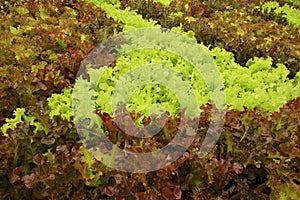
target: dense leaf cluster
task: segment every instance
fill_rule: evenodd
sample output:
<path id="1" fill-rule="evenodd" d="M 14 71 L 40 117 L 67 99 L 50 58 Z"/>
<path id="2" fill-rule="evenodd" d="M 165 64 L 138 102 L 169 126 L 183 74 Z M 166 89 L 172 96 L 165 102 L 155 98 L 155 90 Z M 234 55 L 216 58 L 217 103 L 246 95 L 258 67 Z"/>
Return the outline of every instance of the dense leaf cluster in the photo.
<path id="1" fill-rule="evenodd" d="M 209 53 L 214 59 L 225 85 L 226 100 L 227 104 L 231 105 L 232 109 L 241 110 L 246 106 L 251 109 L 258 105 L 264 111 L 273 111 L 277 110 L 284 104 L 300 95 L 300 85 L 297 77 L 291 80 L 287 79 L 288 71 L 283 65 L 278 64 L 276 69 L 272 67 L 272 58 L 262 59 L 257 58 L 251 59 L 247 62 L 247 68 L 243 68 L 238 64 L 234 62 L 234 58 L 232 54 L 221 49 L 216 48 L 210 51 L 207 49 Z M 162 51 L 141 50 L 131 53 L 118 59 L 114 68 L 109 68 L 101 69 L 103 72 L 101 80 L 99 80 L 97 97 L 96 101 L 97 107 L 106 112 L 111 113 L 112 108 L 110 102 L 118 80 L 127 72 L 148 63 L 162 64 L 180 73 L 191 86 L 200 104 L 206 104 L 211 97 L 205 82 L 200 73 L 187 62 L 179 56 Z M 154 84 L 139 88 L 132 96 L 130 102 L 128 102 L 128 108 L 132 111 L 134 110 L 139 113 L 146 114 L 150 112 L 150 107 L 158 102 L 168 111 L 173 115 L 179 112 L 180 105 L 175 95 L 168 89 Z M 178 84 L 175 78 L 170 78 L 170 82 L 174 85 Z M 184 95 L 186 91 L 182 91 L 182 93 L 177 95 Z M 267 101 L 267 99 L 272 99 L 272 101 Z"/>

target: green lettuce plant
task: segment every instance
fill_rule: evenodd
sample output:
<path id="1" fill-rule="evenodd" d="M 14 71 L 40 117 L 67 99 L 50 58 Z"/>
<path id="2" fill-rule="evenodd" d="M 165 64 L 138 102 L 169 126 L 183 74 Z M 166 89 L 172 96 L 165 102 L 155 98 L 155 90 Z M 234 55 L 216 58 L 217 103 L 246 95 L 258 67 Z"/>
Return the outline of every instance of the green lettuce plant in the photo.
<path id="1" fill-rule="evenodd" d="M 10 118 L 12 119 L 6 118 L 5 122 L 6 122 L 1 128 L 2 133 L 3 131 L 4 136 L 9 137 L 8 133 L 7 132 L 9 129 L 14 130 L 16 129 L 18 125 L 25 123 L 23 122 L 28 122 L 29 124 L 30 125 L 35 126 L 34 133 L 37 133 L 37 131 L 41 131 L 45 129 L 44 128 L 43 125 L 39 122 L 37 122 L 35 117 L 31 116 L 25 114 L 25 109 L 23 108 L 17 108 L 14 112 L 15 118 Z M 45 133 L 48 134 L 48 132 Z"/>
<path id="2" fill-rule="evenodd" d="M 262 8 L 267 10 L 267 12 L 269 12 L 274 9 L 276 14 L 283 13 L 283 17 L 285 17 L 290 25 L 295 28 L 299 28 L 300 26 L 300 12 L 298 9 L 291 7 L 288 5 L 287 4 L 281 7 L 280 6 L 278 2 L 274 1 L 269 1 L 271 2 L 267 2 L 262 5 Z M 297 2 L 296 0 L 295 2 Z"/>
<path id="3" fill-rule="evenodd" d="M 106 11 L 108 17 L 111 17 L 118 22 L 122 22 L 125 23 L 123 30 L 129 30 L 133 28 L 153 27 L 155 25 L 155 21 L 151 20 L 147 21 L 142 18 L 143 17 L 133 12 L 128 9 L 123 10 L 118 8 L 119 4 L 114 5 L 104 2 L 96 0 L 89 0 L 89 1 L 94 3 L 102 9 Z"/>
<path id="4" fill-rule="evenodd" d="M 247 69 L 234 62 L 234 55 L 220 48 L 215 48 L 211 50 L 211 55 L 215 58 L 215 62 L 218 67 L 224 81 L 227 100 L 227 104 L 232 105 L 232 109 L 243 110 L 243 106 L 246 106 L 252 109 L 257 106 L 264 111 L 277 111 L 283 105 L 289 101 L 298 97 L 299 97 L 299 82 L 298 80 L 299 72 L 294 79 L 289 79 L 288 76 L 289 72 L 285 66 L 281 64 L 277 64 L 277 68 L 272 67 L 273 63 L 271 58 L 256 58 L 250 59 L 247 63 Z"/>
<path id="5" fill-rule="evenodd" d="M 69 121 L 71 120 L 72 112 L 73 111 L 69 108 L 72 108 L 72 100 L 71 96 L 72 88 L 65 88 L 61 94 L 51 94 L 53 95 L 49 98 L 48 99 L 48 105 L 50 109 L 49 117 L 53 120 L 54 116 L 59 116 L 63 119 L 65 119 Z"/>

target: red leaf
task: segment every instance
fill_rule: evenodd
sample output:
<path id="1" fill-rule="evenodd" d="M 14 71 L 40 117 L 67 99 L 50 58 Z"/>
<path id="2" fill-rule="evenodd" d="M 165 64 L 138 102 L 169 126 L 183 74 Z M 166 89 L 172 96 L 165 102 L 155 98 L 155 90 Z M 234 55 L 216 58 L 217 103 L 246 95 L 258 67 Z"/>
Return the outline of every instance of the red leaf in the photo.
<path id="1" fill-rule="evenodd" d="M 236 174 L 241 174 L 243 171 L 243 167 L 240 163 L 236 162 L 234 163 L 233 164 L 233 170 L 234 170 Z"/>

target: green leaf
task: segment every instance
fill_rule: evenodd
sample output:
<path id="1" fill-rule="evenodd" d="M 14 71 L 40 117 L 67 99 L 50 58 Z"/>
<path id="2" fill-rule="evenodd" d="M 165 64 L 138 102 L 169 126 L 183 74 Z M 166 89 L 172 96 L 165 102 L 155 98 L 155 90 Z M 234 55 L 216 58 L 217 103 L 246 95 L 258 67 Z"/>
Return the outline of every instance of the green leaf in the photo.
<path id="1" fill-rule="evenodd" d="M 15 35 L 19 35 L 22 34 L 23 31 L 21 29 L 20 30 L 18 26 L 18 28 L 14 28 L 13 26 L 10 26 L 10 32 Z"/>

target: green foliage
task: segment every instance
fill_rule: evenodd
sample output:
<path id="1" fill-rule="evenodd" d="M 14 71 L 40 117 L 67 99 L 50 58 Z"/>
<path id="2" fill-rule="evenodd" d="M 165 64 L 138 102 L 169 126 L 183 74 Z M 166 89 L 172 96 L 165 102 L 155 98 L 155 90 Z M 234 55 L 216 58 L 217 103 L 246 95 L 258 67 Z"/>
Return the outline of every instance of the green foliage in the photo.
<path id="1" fill-rule="evenodd" d="M 234 62 L 234 55 L 219 48 L 215 48 L 211 50 L 211 56 L 213 56 L 218 67 L 225 84 L 226 98 L 227 103 L 232 106 L 233 109 L 242 110 L 244 105 L 245 106 L 252 109 L 257 106 L 264 111 L 277 111 L 282 105 L 295 98 L 299 97 L 299 85 L 296 78 L 293 80 L 288 79 L 287 76 L 289 72 L 284 65 L 277 64 L 277 68 L 272 68 L 272 60 L 270 57 L 266 59 L 262 58 L 257 58 L 251 59 L 246 63 L 247 68 L 243 68 L 238 64 Z"/>
<path id="2" fill-rule="evenodd" d="M 13 119 L 8 119 L 8 118 L 4 121 L 6 121 L 6 124 L 2 126 L 1 130 L 3 131 L 4 136 L 8 136 L 6 132 L 9 128 L 10 129 L 14 130 L 17 126 L 17 124 L 22 122 L 23 120 L 21 119 L 25 112 L 25 109 L 19 108 L 14 112 L 15 118 Z"/>
<path id="3" fill-rule="evenodd" d="M 15 118 L 11 119 L 8 119 L 8 117 L 5 121 L 7 122 L 1 127 L 2 133 L 3 131 L 4 136 L 8 137 L 7 131 L 8 129 L 15 130 L 18 124 L 25 122 L 28 122 L 30 126 L 31 125 L 36 127 L 35 128 L 34 133 L 35 133 L 38 131 L 44 130 L 44 129 L 41 123 L 37 122 L 36 122 L 34 117 L 25 115 L 25 109 L 23 108 L 17 108 L 15 112 L 14 111 Z"/>
<path id="4" fill-rule="evenodd" d="M 126 22 L 126 25 L 124 25 L 123 30 L 129 30 L 133 28 L 137 28 L 150 27 L 154 26 L 155 22 L 152 20 L 147 21 L 143 19 L 140 15 L 138 15 L 134 12 L 129 11 L 129 9 L 122 10 L 117 8 L 117 6 L 112 6 L 114 5 L 110 4 L 100 1 L 96 0 L 91 0 L 89 1 L 94 3 L 101 8 L 107 12 L 108 17 L 111 17 L 118 22 Z"/>
<path id="5" fill-rule="evenodd" d="M 63 120 L 64 119 L 65 119 L 69 121 L 71 120 L 71 116 L 73 115 L 72 110 L 72 100 L 71 96 L 72 88 L 65 88 L 61 94 L 52 94 L 52 96 L 51 97 L 47 99 L 50 110 L 51 110 L 49 114 L 50 119 L 53 119 L 54 116 L 61 116 Z"/>
<path id="6" fill-rule="evenodd" d="M 289 72 L 284 66 L 278 64 L 277 68 L 272 68 L 272 58 L 260 59 L 256 58 L 249 60 L 247 64 L 248 68 L 244 68 L 234 62 L 233 55 L 218 48 L 214 48 L 211 53 L 215 60 L 225 84 L 225 88 L 228 104 L 232 105 L 232 109 L 243 110 L 243 105 L 252 109 L 257 106 L 264 111 L 277 111 L 283 105 L 289 101 L 299 96 L 299 85 L 295 85 L 294 80 L 289 80 L 287 76 Z M 198 99 L 200 105 L 207 103 L 210 98 L 210 96 L 204 81 L 200 74 L 197 73 L 195 69 L 178 56 L 162 51 L 145 50 L 141 50 L 119 58 L 114 68 L 106 68 L 101 80 L 99 80 L 97 100 L 96 99 L 97 108 L 105 112 L 112 114 L 111 101 L 111 96 L 114 92 L 114 88 L 117 82 L 127 71 L 149 63 L 162 64 L 167 67 L 173 68 L 182 74 L 193 88 Z M 128 105 L 128 109 L 149 116 L 151 106 L 159 102 L 171 115 L 178 114 L 180 106 L 177 101 L 177 97 L 166 88 L 162 88 L 156 85 L 148 85 L 140 88 L 134 93 Z"/>
<path id="7" fill-rule="evenodd" d="M 271 2 L 267 2 L 263 4 L 262 8 L 267 10 L 267 12 L 269 12 L 273 9 L 277 9 L 275 8 L 279 7 L 279 3 L 275 1 L 269 1 Z"/>
<path id="8" fill-rule="evenodd" d="M 292 26 L 296 28 L 299 28 L 300 26 L 300 12 L 298 9 L 287 6 L 289 5 L 285 5 L 281 7 L 280 7 L 278 2 L 272 1 L 271 1 L 263 4 L 262 8 L 267 10 L 267 12 L 269 12 L 274 9 L 276 14 L 282 13 L 285 15 L 283 15 L 288 21 L 288 23 Z"/>
<path id="9" fill-rule="evenodd" d="M 164 67 L 171 68 L 182 75 L 191 86 L 195 92 L 195 93 L 200 105 L 207 103 L 210 97 L 207 87 L 203 79 L 196 69 L 188 63 L 182 58 L 165 51 L 157 50 L 148 50 L 144 49 L 142 50 L 134 51 L 119 58 L 116 63 L 116 67 L 112 68 L 106 67 L 103 73 L 102 78 L 99 82 L 98 87 L 96 103 L 97 109 L 109 113 L 113 115 L 111 106 L 112 96 L 115 87 L 118 81 L 127 72 L 136 68 L 150 63 L 155 64 L 163 64 Z M 150 109 L 155 109 L 153 105 L 159 104 L 173 116 L 179 114 L 180 105 L 176 96 L 167 88 L 154 83 L 155 84 L 144 85 L 137 89 L 131 97 L 128 106 L 129 111 L 132 111 L 150 116 L 153 110 L 150 113 Z M 181 87 L 176 81 L 175 77 L 170 76 L 169 80 L 174 81 L 173 85 L 177 85 L 176 87 L 180 88 Z M 153 113 L 159 114 L 158 110 Z M 187 91 L 182 91 L 183 95 Z"/>

